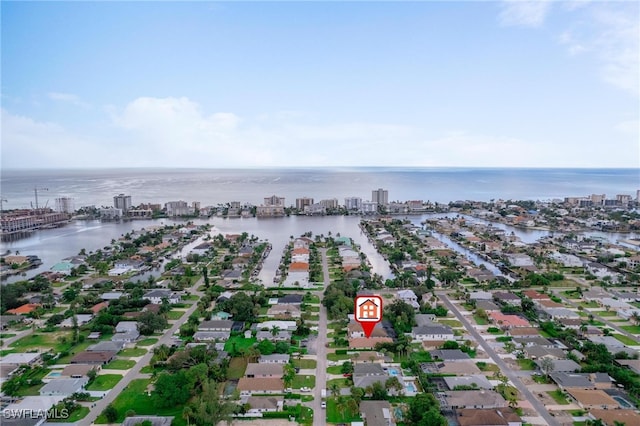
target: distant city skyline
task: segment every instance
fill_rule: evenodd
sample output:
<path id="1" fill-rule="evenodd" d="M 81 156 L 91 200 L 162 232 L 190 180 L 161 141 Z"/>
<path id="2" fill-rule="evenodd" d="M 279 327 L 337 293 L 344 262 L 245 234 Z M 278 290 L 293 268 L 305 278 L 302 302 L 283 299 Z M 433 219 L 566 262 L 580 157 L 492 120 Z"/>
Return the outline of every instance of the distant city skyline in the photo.
<path id="1" fill-rule="evenodd" d="M 640 5 L 636 2 L 506 2 L 222 2 L 2 2 L 2 168 L 181 167 L 214 168 L 299 167 L 590 167 L 635 168 L 640 167 L 639 74 Z"/>

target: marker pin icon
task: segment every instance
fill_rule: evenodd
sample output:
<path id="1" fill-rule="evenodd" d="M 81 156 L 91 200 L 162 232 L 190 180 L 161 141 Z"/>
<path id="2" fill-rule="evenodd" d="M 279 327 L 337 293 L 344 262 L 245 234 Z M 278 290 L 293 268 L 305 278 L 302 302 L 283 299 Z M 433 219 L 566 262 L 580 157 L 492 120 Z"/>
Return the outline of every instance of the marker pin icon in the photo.
<path id="1" fill-rule="evenodd" d="M 377 323 L 381 322 L 383 311 L 383 302 L 381 297 L 372 295 L 365 295 L 356 297 L 355 302 L 355 312 L 354 316 L 356 321 L 360 324 L 367 338 L 370 337 Z"/>

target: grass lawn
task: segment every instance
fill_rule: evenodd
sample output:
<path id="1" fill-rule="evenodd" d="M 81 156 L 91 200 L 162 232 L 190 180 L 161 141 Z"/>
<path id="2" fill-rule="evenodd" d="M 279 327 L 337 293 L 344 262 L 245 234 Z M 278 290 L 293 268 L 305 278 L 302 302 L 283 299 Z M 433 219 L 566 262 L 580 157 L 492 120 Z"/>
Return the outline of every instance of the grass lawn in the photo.
<path id="1" fill-rule="evenodd" d="M 19 352 L 26 352 L 32 349 L 41 348 L 53 348 L 58 344 L 57 339 L 64 336 L 68 339 L 70 336 L 70 332 L 55 332 L 57 333 L 37 334 L 31 334 L 20 339 L 12 343 L 10 347 Z"/>
<path id="2" fill-rule="evenodd" d="M 592 311 L 592 314 L 602 317 L 614 317 L 616 316 L 616 312 L 614 311 Z"/>
<path id="3" fill-rule="evenodd" d="M 564 405 L 569 405 L 569 401 L 566 398 L 563 392 L 559 390 L 555 390 L 553 391 L 547 391 L 546 393 L 552 397 L 557 404 Z"/>
<path id="4" fill-rule="evenodd" d="M 478 316 L 479 315 L 474 315 L 473 317 L 477 324 L 480 325 L 487 325 L 488 323 L 488 321 L 487 320 L 483 318 Z"/>
<path id="5" fill-rule="evenodd" d="M 327 359 L 331 361 L 349 360 L 350 359 L 350 355 L 344 354 L 329 353 L 328 355 L 327 353 Z"/>
<path id="6" fill-rule="evenodd" d="M 305 295 L 304 299 L 305 303 L 318 304 L 320 303 L 320 298 L 316 295 Z"/>
<path id="7" fill-rule="evenodd" d="M 339 410 L 336 398 L 329 398 L 327 402 L 326 413 L 326 421 L 329 423 L 348 423 L 356 421 L 362 421 L 361 417 L 360 417 L 358 412 L 354 413 L 350 413 L 346 408 L 343 412 Z"/>
<path id="8" fill-rule="evenodd" d="M 122 378 L 124 376 L 117 374 L 105 374 L 96 376 L 95 380 L 87 387 L 87 390 L 94 391 L 103 391 L 112 389 Z"/>
<path id="9" fill-rule="evenodd" d="M 253 337 L 248 339 L 247 339 L 242 336 L 233 336 L 225 343 L 224 350 L 229 353 L 234 354 L 234 344 L 235 346 L 235 350 L 239 352 L 243 350 L 243 349 L 247 349 L 257 343 L 257 339 Z"/>
<path id="10" fill-rule="evenodd" d="M 635 334 L 640 334 L 640 326 L 636 325 L 633 325 L 629 326 L 620 326 L 620 328 L 630 333 Z"/>
<path id="11" fill-rule="evenodd" d="M 518 397 L 518 392 L 516 388 L 512 386 L 498 385 L 496 389 L 506 400 L 513 399 L 517 399 Z"/>
<path id="12" fill-rule="evenodd" d="M 456 328 L 457 327 L 462 327 L 462 323 L 460 321 L 451 319 L 438 319 L 437 322 L 441 324 Z"/>
<path id="13" fill-rule="evenodd" d="M 315 387 L 315 376 L 311 375 L 296 375 L 292 383 L 292 388 L 297 389 L 304 387 L 312 388 Z"/>
<path id="14" fill-rule="evenodd" d="M 152 398 L 147 395 L 147 389 L 150 379 L 138 379 L 132 381 L 126 389 L 121 392 L 112 404 L 119 414 L 115 423 L 123 423 L 127 410 L 133 410 L 138 415 L 175 416 L 172 425 L 177 426 L 186 426 L 186 422 L 182 417 L 183 406 L 178 406 L 167 408 L 156 408 L 152 401 Z M 95 423 L 100 424 L 108 424 L 107 420 L 102 414 L 96 419 Z"/>
<path id="15" fill-rule="evenodd" d="M 342 378 L 344 379 L 335 379 L 327 380 L 327 388 L 330 388 L 334 383 L 338 385 L 338 386 L 342 388 L 344 387 L 348 388 L 352 386 L 352 381 L 348 380 L 350 379 Z"/>
<path id="16" fill-rule="evenodd" d="M 551 380 L 546 377 L 547 376 L 535 374 L 531 376 L 533 377 L 532 378 L 536 383 L 541 384 L 550 384 L 551 382 Z"/>
<path id="17" fill-rule="evenodd" d="M 184 314 L 187 311 L 177 310 L 172 310 L 168 312 L 167 311 L 167 316 L 168 320 L 177 320 L 181 318 Z"/>
<path id="18" fill-rule="evenodd" d="M 343 367 L 339 366 L 331 366 L 327 368 L 327 372 L 330 374 L 342 374 L 341 369 Z"/>
<path id="19" fill-rule="evenodd" d="M 303 369 L 315 369 L 317 365 L 317 360 L 303 359 L 297 360 L 299 359 L 294 359 L 293 363 L 295 367 L 297 367 Z"/>
<path id="20" fill-rule="evenodd" d="M 13 337 L 17 336 L 15 335 L 17 334 L 7 333 L 0 333 L 0 339 L 5 339 Z"/>
<path id="21" fill-rule="evenodd" d="M 589 301 L 591 302 L 582 302 L 578 305 L 585 307 L 586 308 L 597 308 L 599 307 L 598 303 L 594 301 Z"/>
<path id="22" fill-rule="evenodd" d="M 627 345 L 633 346 L 638 345 L 638 342 L 624 335 L 618 334 L 613 334 L 610 336 L 612 336 L 624 344 Z"/>
<path id="23" fill-rule="evenodd" d="M 516 360 L 518 365 L 519 365 L 521 370 L 530 371 L 531 371 L 535 370 L 537 366 L 536 365 L 534 361 L 529 359 L 520 359 Z"/>
<path id="24" fill-rule="evenodd" d="M 126 370 L 127 370 L 135 366 L 136 362 L 132 360 L 115 359 L 104 367 L 105 369 Z"/>
<path id="25" fill-rule="evenodd" d="M 139 346 L 150 346 L 158 342 L 158 339 L 156 338 L 147 338 L 137 342 L 138 347 Z"/>
<path id="26" fill-rule="evenodd" d="M 64 419 L 48 419 L 47 422 L 54 422 L 73 423 L 82 419 L 90 412 L 90 408 L 88 407 L 81 406 L 81 407 L 73 411 L 69 417 L 70 418 Z"/>
<path id="27" fill-rule="evenodd" d="M 238 379 L 244 376 L 247 366 L 247 361 L 241 357 L 231 358 L 228 369 L 227 374 L 228 379 Z"/>
<path id="28" fill-rule="evenodd" d="M 145 374 L 153 374 L 154 370 L 154 368 L 149 365 L 145 366 L 140 370 L 140 373 Z"/>
<path id="29" fill-rule="evenodd" d="M 144 356 L 147 352 L 147 350 L 142 348 L 128 348 L 121 350 L 118 354 L 118 356 L 127 357 L 137 357 Z"/>
<path id="30" fill-rule="evenodd" d="M 70 363 L 71 358 L 76 354 L 83 351 L 88 347 L 97 342 L 93 341 L 85 340 L 85 341 L 76 345 L 70 350 L 69 351 L 69 355 L 59 358 L 56 362 L 59 364 L 66 364 Z"/>

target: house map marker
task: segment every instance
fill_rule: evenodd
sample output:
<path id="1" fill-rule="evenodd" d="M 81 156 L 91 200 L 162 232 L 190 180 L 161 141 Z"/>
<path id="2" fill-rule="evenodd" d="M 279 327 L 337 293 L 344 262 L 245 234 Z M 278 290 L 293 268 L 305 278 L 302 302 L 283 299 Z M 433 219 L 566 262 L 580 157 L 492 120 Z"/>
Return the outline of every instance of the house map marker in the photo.
<path id="1" fill-rule="evenodd" d="M 381 322 L 383 310 L 383 299 L 379 296 L 369 295 L 357 296 L 355 302 L 355 312 L 354 316 L 356 321 L 360 324 L 367 338 L 370 337 L 377 323 Z"/>

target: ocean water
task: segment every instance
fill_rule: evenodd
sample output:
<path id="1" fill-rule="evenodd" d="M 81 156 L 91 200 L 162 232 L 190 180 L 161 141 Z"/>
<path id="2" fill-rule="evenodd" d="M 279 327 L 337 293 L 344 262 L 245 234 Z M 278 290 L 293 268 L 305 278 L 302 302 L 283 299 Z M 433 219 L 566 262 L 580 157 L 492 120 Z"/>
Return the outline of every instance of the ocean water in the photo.
<path id="1" fill-rule="evenodd" d="M 122 193 L 132 196 L 133 205 L 145 202 L 163 203 L 177 200 L 200 201 L 202 206 L 238 201 L 261 204 L 264 198 L 273 195 L 283 196 L 287 205 L 295 204 L 295 198 L 307 196 L 317 200 L 335 198 L 342 204 L 345 197 L 357 196 L 369 201 L 372 189 L 383 188 L 389 190 L 389 201 L 421 200 L 444 203 L 457 200 L 524 199 L 542 200 L 603 193 L 609 196 L 628 194 L 634 197 L 640 186 L 640 169 L 519 169 L 491 168 L 481 169 L 459 168 L 317 168 L 311 169 L 167 169 L 25 170 L 3 170 L 0 174 L 0 189 L 5 209 L 30 208 L 35 202 L 34 188 L 39 188 L 39 206 L 55 207 L 55 199 L 61 197 L 73 197 L 76 208 L 87 205 L 112 206 L 114 195 Z"/>

